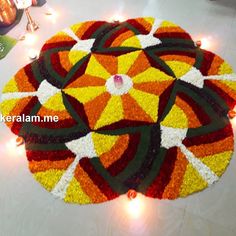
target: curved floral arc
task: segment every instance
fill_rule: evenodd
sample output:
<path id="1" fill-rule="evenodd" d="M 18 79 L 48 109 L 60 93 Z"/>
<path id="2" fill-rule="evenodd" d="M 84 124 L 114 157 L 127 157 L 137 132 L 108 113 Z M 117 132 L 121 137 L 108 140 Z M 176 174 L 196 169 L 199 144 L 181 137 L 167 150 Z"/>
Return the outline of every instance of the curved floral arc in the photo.
<path id="1" fill-rule="evenodd" d="M 161 40 L 154 36 L 155 33 L 160 26 L 163 21 L 158 19 L 151 18 L 151 19 L 147 20 L 152 23 L 152 27 L 150 32 L 146 35 L 143 34 L 135 35 L 134 36 L 127 39 L 119 46 L 124 47 L 134 47 L 142 49 L 144 49 L 148 47 L 154 46 L 162 43 Z"/>
<path id="2" fill-rule="evenodd" d="M 64 199 L 66 195 L 67 190 L 73 179 L 75 172 L 80 160 L 85 157 L 92 158 L 101 158 L 103 154 L 108 152 L 121 138 L 122 137 L 127 139 L 128 135 L 117 136 L 117 135 L 112 136 L 110 135 L 105 135 L 93 132 L 92 132 L 81 138 L 77 139 L 76 139 L 66 143 L 67 148 L 74 153 L 76 157 L 63 174 L 57 183 L 51 191 L 54 196 L 61 198 L 59 199 Z"/>
<path id="3" fill-rule="evenodd" d="M 189 130 L 185 129 L 181 129 L 169 127 L 161 126 L 161 145 L 166 148 L 168 149 L 174 147 L 179 147 L 181 151 L 187 159 L 190 164 L 195 168 L 202 177 L 208 184 L 212 184 L 218 180 L 219 178 L 213 171 L 200 160 L 194 156 L 194 154 L 186 148 L 186 147 L 182 142 L 186 137 L 187 131 Z"/>
<path id="4" fill-rule="evenodd" d="M 133 47 L 145 49 L 149 47 L 158 45 L 163 43 L 162 39 L 158 38 L 158 33 L 164 33 L 169 30 L 171 32 L 181 33 L 185 33 L 185 31 L 183 30 L 177 25 L 169 21 L 154 18 L 150 17 L 145 17 L 147 18 L 140 18 L 136 19 L 142 26 L 144 25 L 147 27 L 146 25 L 151 25 L 151 28 L 148 34 L 143 34 L 133 35 L 128 33 L 130 32 L 126 32 L 124 36 L 125 40 L 118 46 L 125 47 Z M 127 38 L 126 40 L 127 36 L 131 36 Z M 113 43 L 116 44 L 113 47 L 117 44 Z"/>
<path id="5" fill-rule="evenodd" d="M 69 54 L 69 58 L 70 62 L 74 65 L 84 57 L 90 53 L 91 53 L 91 50 L 95 41 L 95 39 L 89 39 L 81 40 L 74 32 L 71 28 L 68 28 L 63 30 L 64 33 L 73 39 L 77 42 L 70 50 Z"/>

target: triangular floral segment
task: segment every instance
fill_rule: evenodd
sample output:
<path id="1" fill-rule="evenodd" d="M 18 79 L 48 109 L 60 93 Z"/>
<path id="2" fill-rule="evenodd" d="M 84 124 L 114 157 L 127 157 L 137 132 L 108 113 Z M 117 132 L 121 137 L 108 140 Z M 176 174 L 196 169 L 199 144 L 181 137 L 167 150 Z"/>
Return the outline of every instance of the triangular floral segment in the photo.
<path id="1" fill-rule="evenodd" d="M 1 107 L 3 115 L 58 116 L 59 122 L 33 123 L 10 122 L 6 123 L 13 132 L 24 138 L 29 167 L 35 179 L 55 196 L 68 202 L 83 204 L 104 202 L 116 198 L 131 188 L 149 197 L 161 199 L 174 199 L 185 196 L 201 190 L 216 182 L 224 172 L 230 161 L 234 148 L 233 131 L 227 113 L 234 107 L 236 98 L 236 77 L 231 68 L 223 59 L 211 52 L 196 47 L 190 35 L 177 25 L 168 21 L 151 18 L 136 18 L 120 23 L 116 22 L 92 21 L 76 24 L 60 32 L 47 41 L 42 48 L 39 59 L 24 67 L 8 82 L 3 91 Z"/>

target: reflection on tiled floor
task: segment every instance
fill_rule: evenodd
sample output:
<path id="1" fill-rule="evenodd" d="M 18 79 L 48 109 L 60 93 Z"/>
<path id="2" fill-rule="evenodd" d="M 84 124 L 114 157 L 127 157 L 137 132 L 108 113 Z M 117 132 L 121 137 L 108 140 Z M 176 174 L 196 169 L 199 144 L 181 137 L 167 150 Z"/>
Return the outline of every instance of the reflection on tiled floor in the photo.
<path id="1" fill-rule="evenodd" d="M 67 205 L 60 201 L 56 200 L 33 180 L 27 168 L 27 163 L 24 157 L 10 155 L 8 151 L 4 149 L 6 140 L 13 136 L 4 125 L 0 123 L 0 187 L 1 191 L 0 198 L 0 236 L 45 236 L 100 235 L 104 236 L 109 235 L 138 235 L 147 236 L 151 235 L 206 236 L 236 236 L 236 156 L 234 156 L 230 166 L 219 182 L 202 192 L 186 198 L 173 201 L 164 201 L 145 199 L 146 208 L 141 219 L 132 220 L 122 207 L 122 198 L 108 203 L 92 206 Z M 210 41 L 209 49 L 223 57 L 236 69 L 236 0 L 230 0 L 145 0 L 97 0 L 49 0 L 50 5 L 59 12 L 58 18 L 55 23 L 51 23 L 44 14 L 45 8 L 33 8 L 31 13 L 40 25 L 40 29 L 37 33 L 38 39 L 35 48 L 39 50 L 44 41 L 59 30 L 76 22 L 91 19 L 109 19 L 112 15 L 117 13 L 129 18 L 140 16 L 151 16 L 174 21 L 188 31 L 195 39 L 206 38 Z M 27 55 L 28 47 L 22 43 L 18 43 L 9 56 L 0 62 L 0 89 L 17 70 L 29 62 Z M 19 26 L 10 32 L 14 36 L 20 36 L 26 22 L 25 19 Z"/>

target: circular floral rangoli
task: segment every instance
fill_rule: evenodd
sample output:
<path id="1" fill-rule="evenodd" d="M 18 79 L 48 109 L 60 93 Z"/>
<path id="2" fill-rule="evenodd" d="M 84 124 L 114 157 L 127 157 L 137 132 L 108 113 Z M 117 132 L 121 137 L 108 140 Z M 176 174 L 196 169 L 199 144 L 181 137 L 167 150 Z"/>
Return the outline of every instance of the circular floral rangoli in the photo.
<path id="1" fill-rule="evenodd" d="M 29 167 L 36 180 L 54 195 L 68 202 L 83 204 L 104 202 L 115 198 L 131 189 L 153 198 L 175 199 L 203 189 L 217 181 L 225 170 L 233 153 L 234 143 L 232 128 L 227 113 L 235 106 L 236 92 L 236 77 L 231 68 L 223 59 L 211 52 L 196 47 L 189 34 L 173 23 L 152 18 L 136 18 L 121 23 L 115 22 L 91 21 L 74 25 L 60 32 L 47 41 L 42 48 L 39 59 L 24 67 L 8 82 L 3 91 L 1 107 L 3 115 L 20 116 L 58 116 L 59 122 L 6 122 L 13 132 L 24 138 Z"/>

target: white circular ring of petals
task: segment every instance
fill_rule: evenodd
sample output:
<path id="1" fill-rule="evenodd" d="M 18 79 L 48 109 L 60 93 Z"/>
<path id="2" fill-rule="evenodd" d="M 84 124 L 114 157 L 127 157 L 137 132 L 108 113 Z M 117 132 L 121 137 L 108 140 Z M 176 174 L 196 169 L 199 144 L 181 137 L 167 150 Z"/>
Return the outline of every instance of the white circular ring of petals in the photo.
<path id="1" fill-rule="evenodd" d="M 111 76 L 106 82 L 106 86 L 107 90 L 110 94 L 119 96 L 120 95 L 127 94 L 129 90 L 133 87 L 133 83 L 131 79 L 128 75 L 122 74 L 117 74 L 117 75 L 122 77 L 123 83 L 123 85 L 119 88 L 118 89 L 115 85 L 114 78 L 115 75 Z"/>

